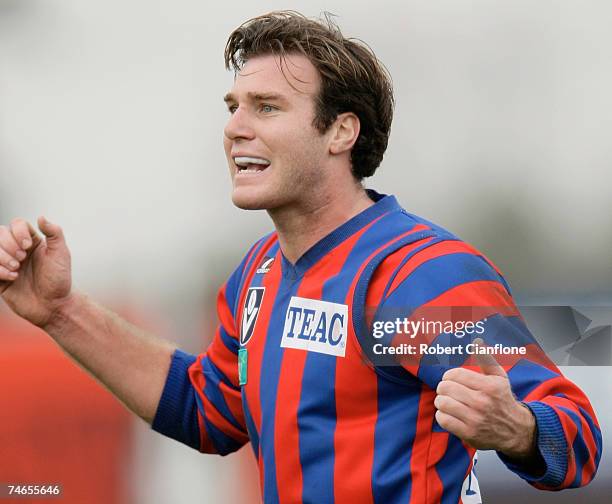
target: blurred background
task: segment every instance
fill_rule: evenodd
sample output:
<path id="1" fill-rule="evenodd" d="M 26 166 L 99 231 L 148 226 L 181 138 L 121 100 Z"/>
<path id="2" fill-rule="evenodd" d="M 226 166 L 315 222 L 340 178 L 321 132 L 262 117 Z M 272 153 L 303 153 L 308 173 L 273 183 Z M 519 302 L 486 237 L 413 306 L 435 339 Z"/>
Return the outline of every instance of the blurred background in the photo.
<path id="1" fill-rule="evenodd" d="M 347 0 L 270 2 L 241 0 L 211 4 L 189 0 L 88 0 L 0 0 L 0 223 L 19 215 L 32 220 L 42 213 L 63 226 L 73 254 L 75 285 L 134 321 L 196 353 L 207 345 L 214 326 L 214 293 L 254 240 L 271 229 L 265 212 L 241 212 L 231 205 L 229 178 L 221 144 L 227 112 L 221 96 L 231 87 L 232 75 L 224 70 L 222 53 L 228 33 L 244 20 L 269 10 L 293 8 L 313 17 L 326 10 L 335 13 L 345 35 L 364 39 L 387 66 L 394 79 L 397 107 L 389 148 L 378 174 L 366 183 L 381 192 L 395 193 L 406 209 L 441 224 L 481 249 L 505 272 L 519 304 L 609 306 L 612 300 L 612 30 L 612 4 L 604 1 L 547 0 L 502 2 L 457 0 L 356 2 Z M 121 410 L 105 391 L 69 362 L 47 338 L 0 309 L 0 481 L 63 481 L 66 502 L 115 502 L 120 503 L 257 502 L 257 478 L 250 446 L 226 458 L 202 455 L 156 434 Z M 609 502 L 612 491 L 612 445 L 607 440 L 599 475 L 589 488 L 550 494 L 535 491 L 504 469 L 492 453 L 483 453 L 477 469 L 485 502 Z M 612 430 L 612 367 L 565 367 L 563 371 L 590 395 L 607 438 Z"/>

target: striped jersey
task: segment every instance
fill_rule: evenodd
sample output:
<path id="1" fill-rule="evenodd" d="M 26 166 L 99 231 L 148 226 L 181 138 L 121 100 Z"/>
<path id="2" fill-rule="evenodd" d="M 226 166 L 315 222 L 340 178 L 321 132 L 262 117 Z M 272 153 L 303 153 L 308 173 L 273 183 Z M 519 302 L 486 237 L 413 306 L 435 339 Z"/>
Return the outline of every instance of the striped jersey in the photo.
<path id="1" fill-rule="evenodd" d="M 539 350 L 514 303 L 508 285 L 496 267 L 478 251 L 440 227 L 403 210 L 394 197 L 368 191 L 375 203 L 322 239 L 293 264 L 284 258 L 274 232 L 256 243 L 218 293 L 219 326 L 210 347 L 198 357 L 176 350 L 152 428 L 205 453 L 229 454 L 250 441 L 258 464 L 264 503 L 476 503 L 481 501 L 474 470 L 476 450 L 436 424 L 434 402 L 437 386 L 447 368 L 475 364 L 468 354 L 437 357 L 425 353 L 404 357 L 378 357 L 375 344 L 401 347 L 397 326 L 381 338 L 372 336 L 372 327 L 384 327 L 387 318 L 398 315 L 423 322 L 444 316 L 466 320 L 482 329 L 478 335 L 488 344 L 520 345 L 530 350 L 527 355 L 508 356 L 503 362 L 515 396 L 531 410 L 537 422 L 538 464 L 526 468 L 498 454 L 508 468 L 537 488 L 553 490 L 584 485 L 594 477 L 601 453 L 601 435 L 593 409 L 582 391 L 565 377 Z M 429 335 L 413 334 L 405 341 L 447 348 L 458 335 L 444 330 Z"/>

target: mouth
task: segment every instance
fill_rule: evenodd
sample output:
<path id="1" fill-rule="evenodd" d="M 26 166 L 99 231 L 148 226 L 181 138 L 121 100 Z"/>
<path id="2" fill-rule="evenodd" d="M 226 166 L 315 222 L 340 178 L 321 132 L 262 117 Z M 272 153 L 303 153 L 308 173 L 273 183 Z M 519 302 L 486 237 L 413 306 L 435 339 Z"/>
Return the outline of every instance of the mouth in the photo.
<path id="1" fill-rule="evenodd" d="M 232 158 L 234 162 L 238 169 L 238 173 L 245 174 L 255 174 L 263 172 L 271 163 L 269 160 L 262 158 L 246 156 L 237 156 Z"/>

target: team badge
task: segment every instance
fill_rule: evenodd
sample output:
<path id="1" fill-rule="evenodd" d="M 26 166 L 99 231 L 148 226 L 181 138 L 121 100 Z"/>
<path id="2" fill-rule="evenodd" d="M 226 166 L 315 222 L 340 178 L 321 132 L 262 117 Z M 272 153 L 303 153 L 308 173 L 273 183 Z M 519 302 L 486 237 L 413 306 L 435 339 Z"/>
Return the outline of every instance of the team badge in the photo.
<path id="1" fill-rule="evenodd" d="M 242 317 L 240 332 L 240 344 L 245 346 L 252 336 L 261 306 L 264 295 L 265 287 L 250 287 L 246 296 Z"/>
<path id="2" fill-rule="evenodd" d="M 260 265 L 256 271 L 257 274 L 263 274 L 268 273 L 271 269 L 275 259 L 276 258 L 272 257 L 264 256 L 264 257 Z"/>

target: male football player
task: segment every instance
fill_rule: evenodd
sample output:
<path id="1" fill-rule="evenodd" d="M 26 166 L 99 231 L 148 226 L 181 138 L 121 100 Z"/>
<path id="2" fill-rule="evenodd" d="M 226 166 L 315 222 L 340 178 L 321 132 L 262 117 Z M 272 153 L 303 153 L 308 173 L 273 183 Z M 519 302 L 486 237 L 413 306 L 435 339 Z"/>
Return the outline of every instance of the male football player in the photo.
<path id="1" fill-rule="evenodd" d="M 259 466 L 263 500 L 267 503 L 397 503 L 472 502 L 479 498 L 473 470 L 476 449 L 496 450 L 508 468 L 538 488 L 553 490 L 584 485 L 594 477 L 601 451 L 601 436 L 594 412 L 586 396 L 537 351 L 512 299 L 508 285 L 494 265 L 479 252 L 439 226 L 406 212 L 393 197 L 365 189 L 362 182 L 381 164 L 391 125 L 394 101 L 390 79 L 383 66 L 364 44 L 345 38 L 330 20 L 311 20 L 295 12 L 275 12 L 246 21 L 230 35 L 225 52 L 226 65 L 235 72 L 234 84 L 224 98 L 229 114 L 224 131 L 224 147 L 233 184 L 232 200 L 241 209 L 266 209 L 275 231 L 255 243 L 218 293 L 219 327 L 209 348 L 199 356 L 189 355 L 139 330 L 72 287 L 69 251 L 61 227 L 41 217 L 37 224 L 44 237 L 22 218 L 0 229 L 0 292 L 13 311 L 40 327 L 113 392 L 131 410 L 159 431 L 203 452 L 227 454 L 250 442 Z M 432 348 L 462 349 L 452 358 L 433 359 L 425 350 L 407 359 L 378 360 L 370 327 L 386 327 L 389 312 L 426 323 L 447 312 L 450 321 L 481 328 L 475 349 L 515 345 L 530 351 L 499 364 L 490 354 L 467 355 L 468 340 L 456 331 L 412 334 L 408 339 Z M 399 323 L 379 342 L 389 355 L 398 347 Z M 417 177 L 403 166 L 407 183 Z"/>

